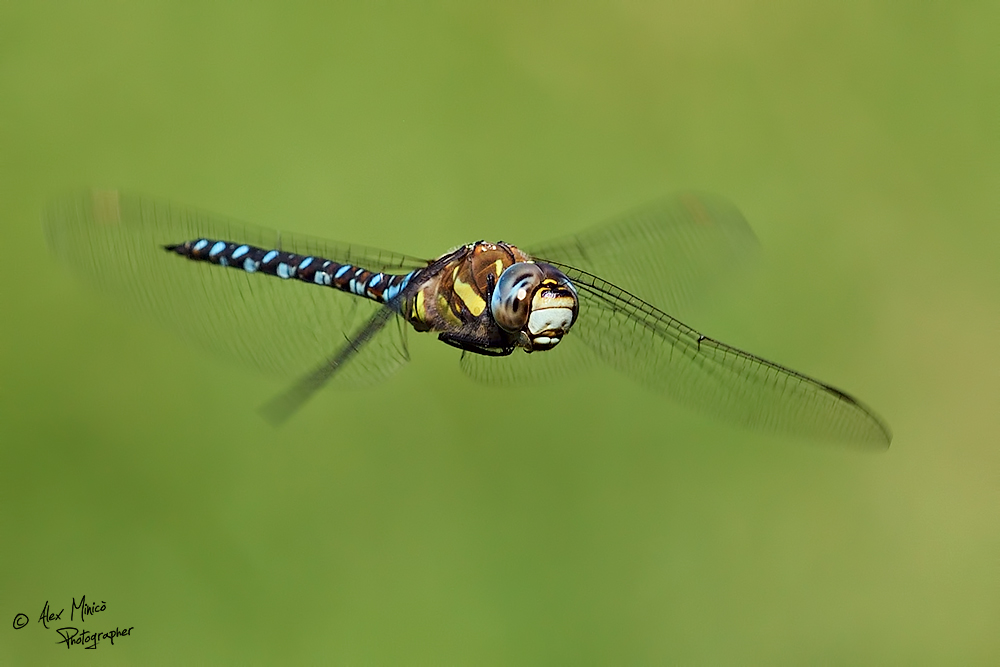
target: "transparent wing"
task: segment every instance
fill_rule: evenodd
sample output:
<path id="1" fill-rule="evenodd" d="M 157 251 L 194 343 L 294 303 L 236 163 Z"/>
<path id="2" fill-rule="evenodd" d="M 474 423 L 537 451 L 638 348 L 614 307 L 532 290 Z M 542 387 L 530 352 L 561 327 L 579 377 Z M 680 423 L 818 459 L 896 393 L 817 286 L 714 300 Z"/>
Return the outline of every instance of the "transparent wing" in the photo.
<path id="1" fill-rule="evenodd" d="M 886 424 L 868 407 L 842 391 L 794 371 L 706 337 L 644 301 L 587 272 L 560 265 L 578 289 L 581 308 L 578 323 L 567 337 L 579 337 L 597 356 L 632 378 L 671 397 L 681 403 L 724 420 L 754 429 L 827 439 L 850 441 L 886 447 L 892 439 Z M 558 347 L 546 354 L 558 353 Z"/>
<path id="2" fill-rule="evenodd" d="M 722 197 L 696 193 L 684 193 L 659 200 L 578 234 L 527 248 L 532 256 L 543 261 L 573 266 L 627 288 L 644 299 L 672 313 L 682 313 L 712 288 L 745 271 L 758 255 L 759 244 L 746 219 L 732 203 Z"/>
<path id="3" fill-rule="evenodd" d="M 578 234 L 529 247 L 525 250 L 538 259 L 562 266 L 569 265 L 627 287 L 647 300 L 671 312 L 682 313 L 713 289 L 745 271 L 755 261 L 759 248 L 756 237 L 740 211 L 724 198 L 699 193 L 684 193 L 658 200 Z M 566 376 L 591 364 L 595 355 L 577 339 L 577 329 L 588 326 L 582 316 L 576 327 L 555 349 L 544 353 L 526 355 L 518 351 L 506 357 L 488 357 L 466 353 L 461 361 L 462 371 L 479 382 L 504 385 L 532 382 Z"/>
<path id="4" fill-rule="evenodd" d="M 343 345 L 350 333 L 372 317 L 381 305 L 333 289 L 191 261 L 163 250 L 163 245 L 204 237 L 284 250 L 356 264 L 374 271 L 403 273 L 426 265 L 426 261 L 384 251 L 274 231 L 149 198 L 104 190 L 52 203 L 43 218 L 49 242 L 58 259 L 94 284 L 127 311 L 155 321 L 206 348 L 275 375 L 301 376 Z M 361 384 L 376 381 L 394 371 L 407 360 L 403 327 L 387 327 L 338 374 L 338 382 Z"/>
<path id="5" fill-rule="evenodd" d="M 510 386 L 521 385 L 564 378 L 593 365 L 597 359 L 593 351 L 576 336 L 574 328 L 553 350 L 528 354 L 521 350 L 516 350 L 508 356 L 496 357 L 464 352 L 460 359 L 460 366 L 464 373 L 477 382 L 501 386 Z"/>
<path id="6" fill-rule="evenodd" d="M 278 426 L 286 421 L 296 412 L 318 391 L 336 378 L 349 362 L 358 357 L 364 358 L 363 351 L 368 343 L 377 339 L 380 332 L 393 318 L 400 324 L 402 320 L 393 308 L 387 305 L 379 308 L 371 319 L 348 341 L 333 355 L 313 371 L 300 379 L 290 388 L 267 403 L 261 410 L 264 417 L 273 425 Z"/>

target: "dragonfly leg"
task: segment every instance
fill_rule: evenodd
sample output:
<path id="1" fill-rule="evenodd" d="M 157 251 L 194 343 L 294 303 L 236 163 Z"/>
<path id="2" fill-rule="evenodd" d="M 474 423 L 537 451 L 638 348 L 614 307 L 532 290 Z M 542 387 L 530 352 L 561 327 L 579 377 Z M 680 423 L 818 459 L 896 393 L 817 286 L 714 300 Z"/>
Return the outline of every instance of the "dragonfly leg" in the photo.
<path id="1" fill-rule="evenodd" d="M 512 353 L 516 346 L 512 344 L 508 346 L 500 348 L 490 345 L 488 341 L 477 338 L 450 332 L 444 332 L 439 335 L 439 340 L 447 344 L 462 350 L 486 356 L 492 356 L 496 357 L 507 356 Z"/>

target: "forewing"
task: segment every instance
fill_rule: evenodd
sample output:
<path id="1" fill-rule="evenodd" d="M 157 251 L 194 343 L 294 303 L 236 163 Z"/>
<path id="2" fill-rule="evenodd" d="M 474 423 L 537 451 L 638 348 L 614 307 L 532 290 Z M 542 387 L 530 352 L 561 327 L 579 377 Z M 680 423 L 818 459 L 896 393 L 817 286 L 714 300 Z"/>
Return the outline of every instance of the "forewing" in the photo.
<path id="1" fill-rule="evenodd" d="M 741 274 L 754 261 L 759 249 L 757 239 L 744 217 L 732 203 L 718 196 L 696 193 L 684 193 L 659 200 L 575 235 L 525 248 L 533 257 L 560 266 L 572 266 L 622 286 L 649 302 L 672 313 L 682 313 L 715 286 Z"/>

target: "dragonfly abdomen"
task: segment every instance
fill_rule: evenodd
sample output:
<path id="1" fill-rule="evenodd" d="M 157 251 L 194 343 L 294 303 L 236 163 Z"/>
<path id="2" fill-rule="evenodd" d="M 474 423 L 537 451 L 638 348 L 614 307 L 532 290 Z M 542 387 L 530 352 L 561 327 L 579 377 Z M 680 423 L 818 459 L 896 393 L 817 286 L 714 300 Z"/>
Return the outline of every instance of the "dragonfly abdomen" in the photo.
<path id="1" fill-rule="evenodd" d="M 294 279 L 304 282 L 333 288 L 384 303 L 392 301 L 407 285 L 415 272 L 396 274 L 376 273 L 363 268 L 316 256 L 309 256 L 225 241 L 201 238 L 179 244 L 167 245 L 163 248 L 194 261 L 202 261 L 251 273 L 261 273 L 284 279 Z"/>

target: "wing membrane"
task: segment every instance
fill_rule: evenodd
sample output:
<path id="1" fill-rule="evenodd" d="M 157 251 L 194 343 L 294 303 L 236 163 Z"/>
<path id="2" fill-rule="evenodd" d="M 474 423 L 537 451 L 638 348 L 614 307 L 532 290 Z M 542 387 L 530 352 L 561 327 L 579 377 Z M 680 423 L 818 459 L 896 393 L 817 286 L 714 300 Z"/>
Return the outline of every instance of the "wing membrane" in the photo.
<path id="1" fill-rule="evenodd" d="M 697 193 L 684 193 L 656 201 L 576 235 L 529 247 L 527 251 L 542 261 L 573 266 L 618 285 L 624 285 L 644 299 L 674 313 L 682 313 L 714 287 L 745 270 L 757 256 L 759 248 L 755 235 L 744 217 L 732 203 L 720 197 Z"/>
<path id="2" fill-rule="evenodd" d="M 388 306 L 382 306 L 364 326 L 332 356 L 316 369 L 298 381 L 287 390 L 267 403 L 261 410 L 264 417 L 274 425 L 280 425 L 286 421 L 310 399 L 313 395 L 337 376 L 349 361 L 361 354 L 367 344 L 378 336 L 381 330 L 393 319 L 401 321 L 394 309 Z"/>
<path id="3" fill-rule="evenodd" d="M 464 373 L 477 382 L 501 386 L 516 386 L 564 378 L 592 366 L 597 359 L 592 351 L 575 334 L 573 330 L 552 350 L 529 354 L 517 349 L 510 355 L 501 357 L 487 356 L 470 353 L 463 353 L 459 363 Z"/>
<path id="4" fill-rule="evenodd" d="M 846 393 L 812 378 L 706 337 L 644 301 L 587 272 L 560 265 L 577 287 L 580 295 L 580 320 L 588 326 L 577 327 L 567 336 L 578 336 L 601 358 L 625 374 L 681 403 L 724 420 L 753 429 L 813 437 L 857 442 L 886 447 L 892 438 L 888 427 L 872 410 Z"/>
<path id="5" fill-rule="evenodd" d="M 111 191 L 102 191 L 56 202 L 46 210 L 44 221 L 48 239 L 58 259 L 89 280 L 127 311 L 146 317 L 209 349 L 272 374 L 299 377 L 343 344 L 346 337 L 374 314 L 381 305 L 333 289 L 191 261 L 162 250 L 163 245 L 202 237 L 248 244 L 348 262 L 375 271 L 404 272 L 427 265 L 425 261 L 390 252 L 274 231 L 150 198 Z M 362 350 L 338 376 L 338 381 L 355 384 L 377 381 L 400 366 L 407 360 L 403 330 L 391 326 Z"/>

